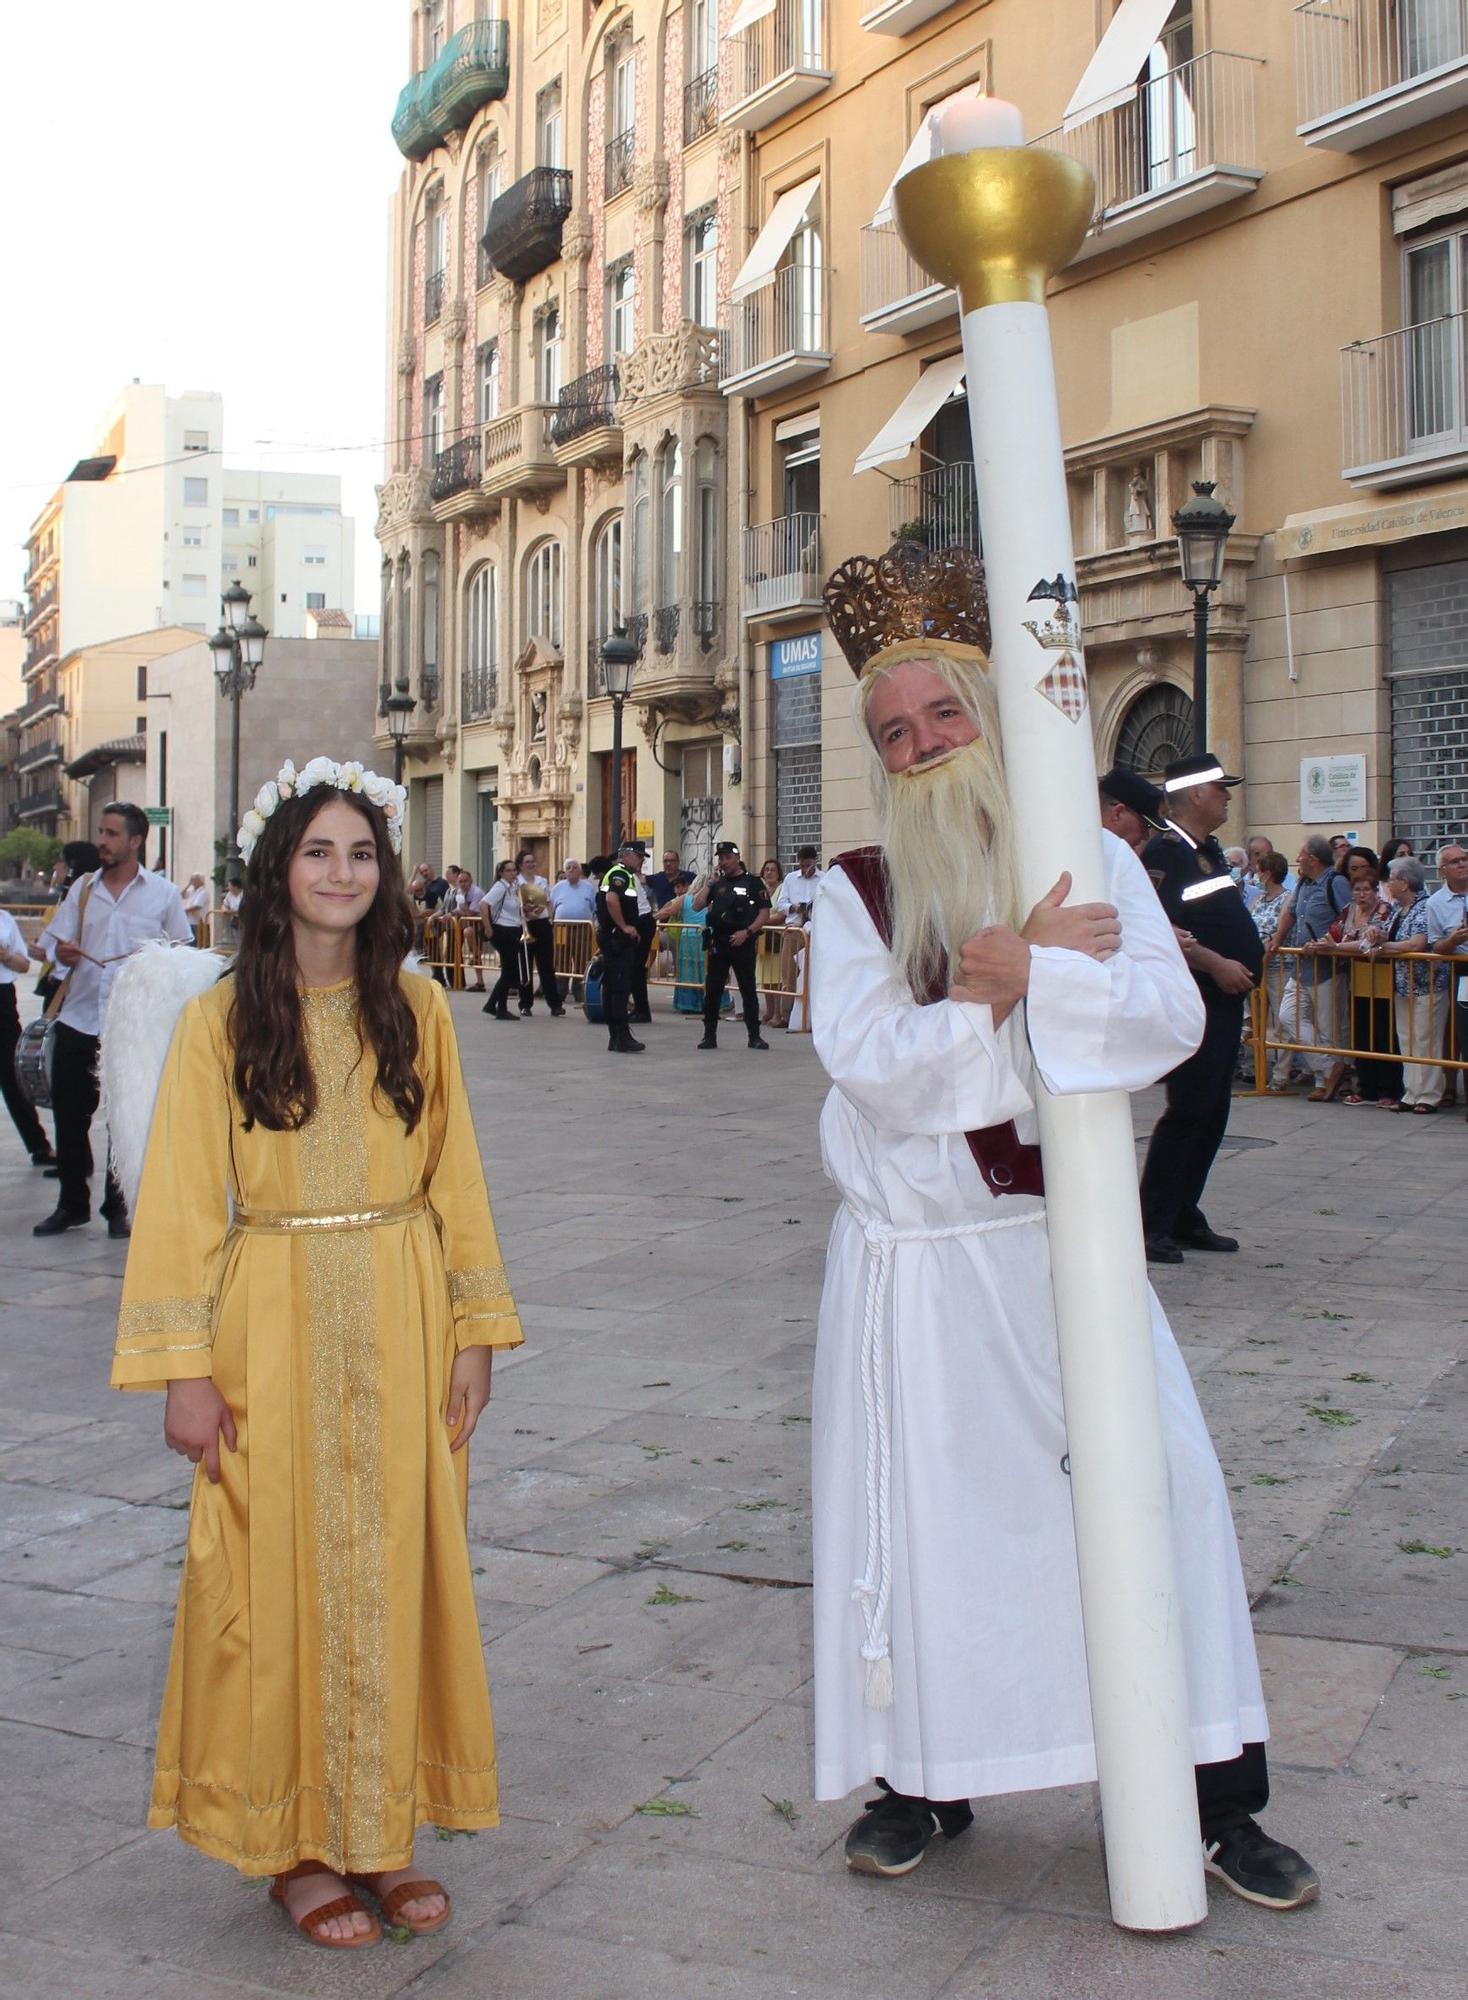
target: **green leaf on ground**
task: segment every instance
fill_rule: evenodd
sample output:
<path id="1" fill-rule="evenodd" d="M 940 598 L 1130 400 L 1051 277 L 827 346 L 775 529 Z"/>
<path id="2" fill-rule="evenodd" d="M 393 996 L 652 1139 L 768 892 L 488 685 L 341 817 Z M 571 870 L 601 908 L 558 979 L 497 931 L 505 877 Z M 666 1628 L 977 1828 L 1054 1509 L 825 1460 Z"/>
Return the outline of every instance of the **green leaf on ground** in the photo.
<path id="1" fill-rule="evenodd" d="M 446 1842 L 461 1838 L 477 1838 L 479 1829 L 469 1828 L 452 1828 L 439 1825 L 434 1825 L 435 1837 L 440 1841 Z"/>
<path id="2" fill-rule="evenodd" d="M 738 1511 L 762 1511 L 785 1508 L 790 1504 L 778 1498 L 768 1497 L 753 1502 L 739 1503 Z"/>
<path id="3" fill-rule="evenodd" d="M 1450 1678 L 1451 1670 L 1448 1666 L 1434 1666 L 1424 1665 L 1418 1669 L 1422 1675 L 1441 1681 Z"/>
<path id="4" fill-rule="evenodd" d="M 1419 1539 L 1399 1540 L 1397 1545 L 1401 1552 L 1411 1555 L 1427 1555 L 1440 1559 L 1449 1559 L 1456 1551 L 1450 1546 L 1429 1544 Z"/>
<path id="5" fill-rule="evenodd" d="M 762 1793 L 766 1803 L 792 1828 L 801 1817 L 790 1799 L 776 1800 Z"/>
<path id="6" fill-rule="evenodd" d="M 700 1601 L 692 1596 L 674 1591 L 665 1584 L 660 1584 L 656 1591 L 649 1596 L 646 1602 L 649 1606 L 667 1606 Z"/>
<path id="7" fill-rule="evenodd" d="M 389 1941 L 398 1945 L 404 1945 L 410 1942 L 413 1936 L 411 1928 L 405 1925 L 387 1926 L 384 1934 Z"/>
<path id="8" fill-rule="evenodd" d="M 1291 1482 L 1294 1475 L 1277 1475 L 1266 1472 L 1253 1474 L 1251 1484 L 1265 1486 L 1276 1486 Z"/>
<path id="9" fill-rule="evenodd" d="M 751 1544 L 744 1540 L 735 1540 L 717 1545 L 718 1552 L 741 1552 L 747 1550 Z"/>
<path id="10" fill-rule="evenodd" d="M 1353 1371 L 1344 1378 L 1347 1382 L 1356 1383 L 1373 1383 L 1376 1378 L 1363 1371 Z"/>
<path id="11" fill-rule="evenodd" d="M 1354 1426 L 1359 1420 L 1349 1411 L 1323 1404 L 1310 1404 L 1305 1412 L 1325 1424 L 1337 1427 L 1345 1427 Z"/>
<path id="12" fill-rule="evenodd" d="M 690 1817 L 695 1816 L 692 1806 L 683 1801 L 661 1798 L 640 1804 L 635 1809 L 636 1813 L 644 1816 L 663 1817 Z"/>

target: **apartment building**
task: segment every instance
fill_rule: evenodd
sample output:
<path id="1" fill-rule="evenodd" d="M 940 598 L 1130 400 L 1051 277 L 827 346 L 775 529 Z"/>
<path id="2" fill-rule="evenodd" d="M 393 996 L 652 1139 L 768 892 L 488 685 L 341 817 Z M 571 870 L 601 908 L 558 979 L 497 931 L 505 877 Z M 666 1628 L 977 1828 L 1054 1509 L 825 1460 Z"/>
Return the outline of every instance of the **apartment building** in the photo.
<path id="1" fill-rule="evenodd" d="M 60 726 L 66 708 L 61 683 L 65 663 L 109 643 L 173 627 L 201 636 L 218 624 L 221 587 L 238 580 L 253 594 L 255 614 L 279 637 L 303 637 L 308 611 L 353 608 L 352 523 L 341 514 L 340 481 L 333 475 L 232 471 L 223 464 L 223 401 L 214 391 L 169 395 L 162 387 L 135 382 L 124 389 L 99 426 L 90 455 L 78 461 L 39 514 L 30 532 L 17 809 L 21 820 L 51 834 L 80 833 L 69 817 L 78 805 L 60 776 L 64 757 L 82 756 L 102 740 Z"/>
<path id="2" fill-rule="evenodd" d="M 899 532 L 981 546 L 956 303 L 908 258 L 891 219 L 890 182 L 931 147 L 931 113 L 969 92 L 1017 102 L 1030 140 L 1080 155 L 1097 180 L 1095 224 L 1050 298 L 1098 760 L 1156 769 L 1191 739 L 1192 611 L 1169 522 L 1196 480 L 1212 480 L 1236 518 L 1211 619 L 1208 727 L 1213 747 L 1247 780 L 1235 819 L 1291 845 L 1316 824 L 1433 840 L 1468 820 L 1468 297 L 1468 17 L 1454 0 L 1061 0 L 1038 29 L 1031 0 L 752 0 L 570 12 L 541 0 L 507 23 L 438 3 L 411 9 L 412 69 L 393 128 L 409 161 L 395 210 L 393 456 L 382 498 L 384 678 L 414 692 L 415 847 L 457 847 L 483 871 L 499 845 L 540 840 L 547 858 L 605 845 L 613 823 L 598 646 L 619 608 L 641 650 L 627 711 L 635 762 L 622 817 L 696 853 L 719 829 L 785 861 L 806 837 L 833 851 L 872 832 L 847 670 L 820 626 L 821 580 L 849 554 L 879 551 Z"/>

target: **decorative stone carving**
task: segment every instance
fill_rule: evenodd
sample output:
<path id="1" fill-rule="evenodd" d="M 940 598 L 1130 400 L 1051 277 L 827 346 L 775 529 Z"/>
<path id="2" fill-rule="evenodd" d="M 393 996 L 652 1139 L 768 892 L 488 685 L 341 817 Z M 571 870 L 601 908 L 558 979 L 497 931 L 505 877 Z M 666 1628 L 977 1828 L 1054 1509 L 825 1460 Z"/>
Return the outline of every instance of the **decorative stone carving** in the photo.
<path id="1" fill-rule="evenodd" d="M 392 473 L 376 490 L 379 512 L 375 531 L 378 539 L 383 540 L 407 527 L 435 525 L 430 503 L 430 475 L 426 469 L 417 467 Z"/>
<path id="2" fill-rule="evenodd" d="M 417 354 L 415 337 L 411 331 L 405 331 L 400 340 L 397 361 L 397 369 L 400 376 L 411 377 L 416 369 Z"/>
<path id="3" fill-rule="evenodd" d="M 462 128 L 451 128 L 445 135 L 442 142 L 448 151 L 451 161 L 457 162 L 461 152 L 463 144 L 464 134 Z"/>
<path id="4" fill-rule="evenodd" d="M 494 289 L 495 299 L 501 313 L 507 315 L 513 310 L 519 297 L 520 287 L 515 280 L 505 277 L 500 277 Z"/>
<path id="5" fill-rule="evenodd" d="M 1153 519 L 1150 501 L 1150 484 L 1145 466 L 1139 464 L 1133 473 L 1128 488 L 1128 498 L 1124 519 L 1125 531 L 1129 544 L 1152 539 Z"/>
<path id="6" fill-rule="evenodd" d="M 634 172 L 633 188 L 637 208 L 644 213 L 657 213 L 666 208 L 670 194 L 670 171 L 666 156 L 658 155 L 639 163 Z"/>
<path id="7" fill-rule="evenodd" d="M 740 158 L 742 150 L 743 134 L 740 128 L 729 128 L 720 133 L 719 150 L 721 158 L 727 163 L 732 164 Z"/>
<path id="8" fill-rule="evenodd" d="M 591 254 L 594 241 L 594 232 L 590 214 L 584 209 L 576 208 L 566 219 L 562 227 L 561 246 L 561 258 L 566 263 L 571 264 L 585 262 Z"/>
<path id="9" fill-rule="evenodd" d="M 452 300 L 443 311 L 440 322 L 441 332 L 446 345 L 450 347 L 462 347 L 467 335 L 469 326 L 469 316 L 466 300 L 461 296 Z"/>
<path id="10" fill-rule="evenodd" d="M 620 364 L 620 407 L 624 417 L 638 403 L 699 388 L 717 387 L 721 370 L 723 335 L 720 330 L 700 327 L 685 319 L 671 332 L 650 334 Z"/>

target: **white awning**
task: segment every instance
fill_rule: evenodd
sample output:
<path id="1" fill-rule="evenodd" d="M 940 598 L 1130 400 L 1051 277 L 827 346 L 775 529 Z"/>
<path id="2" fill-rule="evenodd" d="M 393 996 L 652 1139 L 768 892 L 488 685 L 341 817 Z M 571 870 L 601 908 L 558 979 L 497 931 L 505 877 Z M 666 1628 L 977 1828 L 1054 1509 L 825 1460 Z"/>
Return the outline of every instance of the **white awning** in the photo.
<path id="1" fill-rule="evenodd" d="M 963 381 L 965 369 L 964 357 L 961 352 L 936 363 L 925 371 L 856 461 L 852 471 L 859 472 L 904 457 L 941 406 Z"/>
<path id="2" fill-rule="evenodd" d="M 1063 117 L 1063 130 L 1067 131 L 1127 101 L 1132 95 L 1150 52 L 1172 10 L 1173 0 L 1122 0 L 1068 104 Z"/>
<path id="3" fill-rule="evenodd" d="M 725 32 L 727 38 L 732 38 L 742 33 L 759 20 L 775 12 L 777 0 L 741 0 Z"/>
<path id="4" fill-rule="evenodd" d="M 807 215 L 820 186 L 820 179 L 817 175 L 780 196 L 735 279 L 730 294 L 731 301 L 738 302 L 771 282 L 782 257 Z"/>
<path id="5" fill-rule="evenodd" d="M 966 86 L 937 102 L 927 110 L 892 180 L 888 185 L 873 215 L 873 223 L 879 225 L 893 220 L 893 197 L 896 181 L 918 166 L 926 163 L 935 157 L 937 126 L 942 113 L 953 103 L 983 95 L 983 86 L 977 83 Z"/>

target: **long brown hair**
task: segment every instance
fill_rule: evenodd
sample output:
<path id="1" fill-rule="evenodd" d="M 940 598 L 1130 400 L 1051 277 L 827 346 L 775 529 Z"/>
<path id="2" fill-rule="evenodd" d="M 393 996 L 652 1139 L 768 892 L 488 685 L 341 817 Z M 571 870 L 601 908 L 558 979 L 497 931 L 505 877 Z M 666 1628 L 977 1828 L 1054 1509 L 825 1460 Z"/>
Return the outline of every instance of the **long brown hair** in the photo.
<path id="1" fill-rule="evenodd" d="M 303 1030 L 288 878 L 290 861 L 319 811 L 332 802 L 349 804 L 372 830 L 380 873 L 378 893 L 355 933 L 359 1032 L 376 1059 L 375 1086 L 411 1133 L 423 1112 L 424 1088 L 416 1069 L 419 1041 L 416 1017 L 400 986 L 401 964 L 413 945 L 414 925 L 398 857 L 391 847 L 384 813 L 363 795 L 322 786 L 283 801 L 268 820 L 252 856 L 238 919 L 240 933 L 229 1025 L 234 1047 L 234 1084 L 248 1132 L 257 1123 L 272 1131 L 298 1130 L 312 1114 L 318 1101 Z"/>

